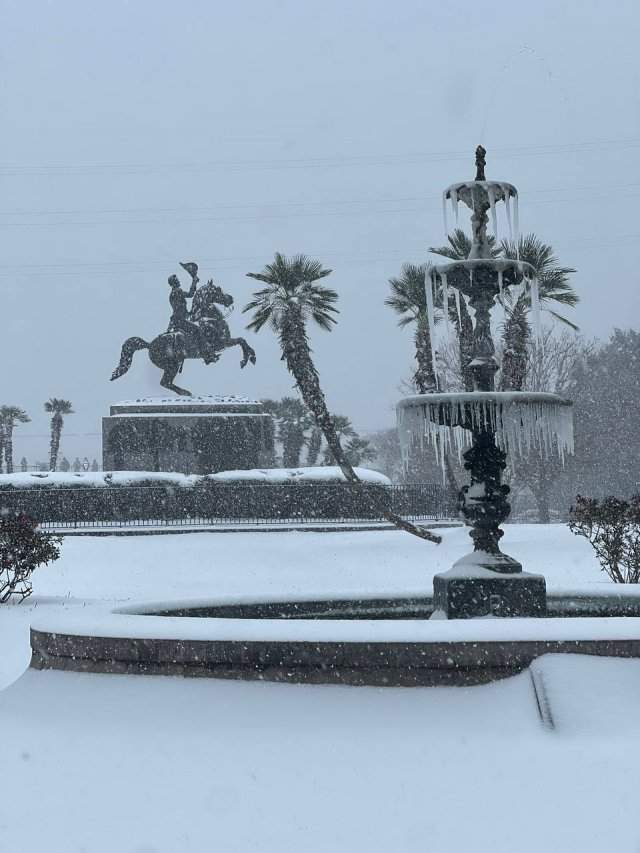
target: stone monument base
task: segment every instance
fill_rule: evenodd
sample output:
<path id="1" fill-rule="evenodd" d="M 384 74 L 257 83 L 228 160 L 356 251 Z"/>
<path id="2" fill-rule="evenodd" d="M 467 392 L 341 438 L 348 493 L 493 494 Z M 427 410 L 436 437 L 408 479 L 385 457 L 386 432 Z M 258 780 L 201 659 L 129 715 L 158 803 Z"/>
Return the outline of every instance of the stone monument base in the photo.
<path id="1" fill-rule="evenodd" d="M 103 418 L 103 469 L 107 471 L 163 471 L 190 474 L 204 474 L 227 470 L 247 469 L 273 466 L 274 425 L 272 416 L 266 412 L 258 401 L 232 396 L 199 396 L 171 398 L 145 398 L 113 404 L 108 417 Z"/>

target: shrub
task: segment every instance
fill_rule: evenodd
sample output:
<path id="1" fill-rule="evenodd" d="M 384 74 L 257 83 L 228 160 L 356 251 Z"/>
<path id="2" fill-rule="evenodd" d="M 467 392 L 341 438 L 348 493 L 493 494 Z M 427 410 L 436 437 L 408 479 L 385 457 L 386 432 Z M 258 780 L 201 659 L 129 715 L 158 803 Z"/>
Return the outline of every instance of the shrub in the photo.
<path id="1" fill-rule="evenodd" d="M 38 528 L 38 523 L 23 513 L 4 512 L 0 517 L 0 603 L 5 603 L 13 594 L 22 600 L 28 597 L 32 591 L 30 576 L 37 567 L 57 559 L 59 555 L 60 537 L 45 533 Z"/>
<path id="2" fill-rule="evenodd" d="M 610 496 L 600 502 L 596 499 L 577 496 L 575 506 L 571 509 L 569 527 L 574 534 L 585 537 L 593 547 L 603 570 L 615 583 L 638 583 L 640 579 L 640 495 L 636 494 L 628 501 Z"/>

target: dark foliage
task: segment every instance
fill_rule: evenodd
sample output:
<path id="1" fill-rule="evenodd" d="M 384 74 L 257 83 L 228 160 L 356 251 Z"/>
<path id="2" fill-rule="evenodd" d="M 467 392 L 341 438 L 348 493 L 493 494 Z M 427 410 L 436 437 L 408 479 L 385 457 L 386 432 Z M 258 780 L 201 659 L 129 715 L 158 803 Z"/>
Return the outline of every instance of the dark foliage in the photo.
<path id="1" fill-rule="evenodd" d="M 13 511 L 37 515 L 41 521 L 76 526 L 110 523 L 163 522 L 194 524 L 241 520 L 259 523 L 272 521 L 330 519 L 381 519 L 385 512 L 394 511 L 404 515 L 434 518 L 451 517 L 453 504 L 451 496 L 444 487 L 434 484 L 400 487 L 390 487 L 385 485 L 320 482 L 264 483 L 240 482 L 221 483 L 205 479 L 190 486 L 179 486 L 154 484 L 130 486 L 110 485 L 86 488 L 71 487 L 7 488 L 0 491 L 3 505 Z"/>
<path id="2" fill-rule="evenodd" d="M 38 529 L 38 523 L 24 513 L 4 512 L 0 517 L 0 603 L 5 603 L 12 595 L 24 600 L 33 592 L 30 577 L 33 571 L 39 566 L 59 558 L 60 537 L 45 533 Z"/>
<path id="3" fill-rule="evenodd" d="M 593 547 L 602 568 L 615 583 L 638 583 L 640 579 L 640 495 L 636 494 L 628 501 L 611 496 L 599 501 L 597 499 L 578 496 L 570 515 L 569 527 L 574 534 L 585 537 Z"/>

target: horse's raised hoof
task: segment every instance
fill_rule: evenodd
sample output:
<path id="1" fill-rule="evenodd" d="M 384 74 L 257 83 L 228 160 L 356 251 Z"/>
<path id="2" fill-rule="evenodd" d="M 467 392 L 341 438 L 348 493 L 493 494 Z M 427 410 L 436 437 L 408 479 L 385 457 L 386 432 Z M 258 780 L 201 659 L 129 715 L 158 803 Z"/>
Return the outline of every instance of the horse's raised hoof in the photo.
<path id="1" fill-rule="evenodd" d="M 247 358 L 243 358 L 240 363 L 240 367 L 241 369 L 245 367 L 247 363 Z"/>
<path id="2" fill-rule="evenodd" d="M 252 364 L 256 364 L 256 357 L 255 353 L 251 355 L 249 360 Z"/>

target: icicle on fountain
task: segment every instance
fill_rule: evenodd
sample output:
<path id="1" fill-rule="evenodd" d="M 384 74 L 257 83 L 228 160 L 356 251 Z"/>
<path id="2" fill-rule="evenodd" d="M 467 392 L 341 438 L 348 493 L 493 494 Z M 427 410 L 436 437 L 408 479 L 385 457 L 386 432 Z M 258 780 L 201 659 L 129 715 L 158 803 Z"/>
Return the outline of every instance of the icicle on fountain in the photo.
<path id="1" fill-rule="evenodd" d="M 449 201 L 457 222 L 459 201 L 471 209 L 472 245 L 467 259 L 433 267 L 431 279 L 425 282 L 428 319 L 433 342 L 435 338 L 434 291 L 442 296 L 444 317 L 448 321 L 450 292 L 453 288 L 459 313 L 460 299 L 464 298 L 475 314 L 471 368 L 474 388 L 473 392 L 424 394 L 403 399 L 398 406 L 399 432 L 407 460 L 411 442 L 428 440 L 443 456 L 454 446 L 472 480 L 460 492 L 460 507 L 470 528 L 475 550 L 456 562 L 451 570 L 434 576 L 434 618 L 468 618 L 488 615 L 511 616 L 544 616 L 546 612 L 546 590 L 544 576 L 523 572 L 521 564 L 501 551 L 498 543 L 503 535 L 500 525 L 509 516 L 508 487 L 500 482 L 506 463 L 507 452 L 517 454 L 539 453 L 564 455 L 573 452 L 572 403 L 553 394 L 495 391 L 495 375 L 498 368 L 491 331 L 491 308 L 514 287 L 525 287 L 530 295 L 534 338 L 541 347 L 539 292 L 535 268 L 520 259 L 493 258 L 487 230 L 489 212 L 497 239 L 497 202 L 504 202 L 511 238 L 518 244 L 518 195 L 513 184 L 485 180 L 485 149 L 479 145 L 476 151 L 476 180 L 451 185 L 443 194 L 445 217 Z"/>

